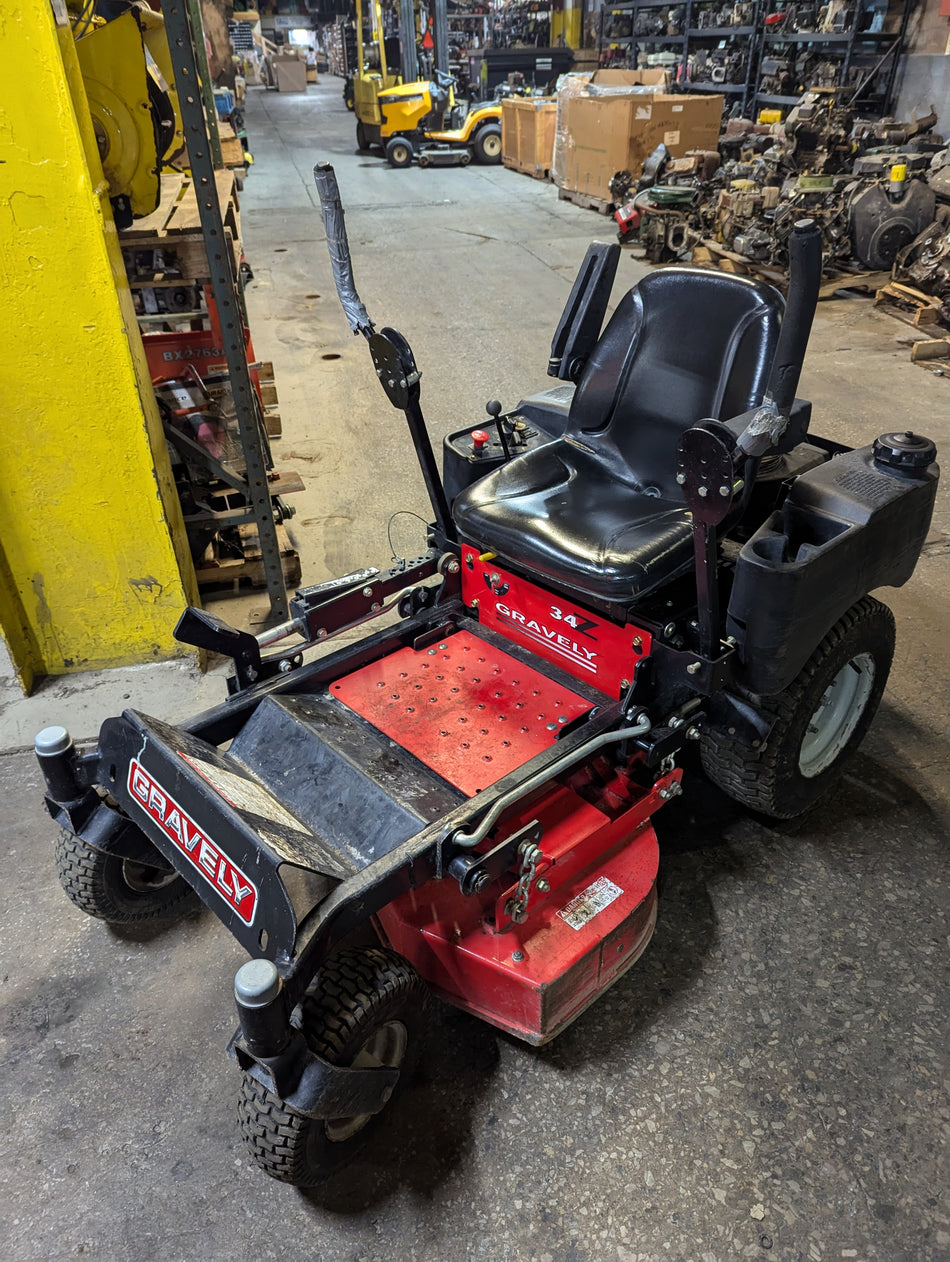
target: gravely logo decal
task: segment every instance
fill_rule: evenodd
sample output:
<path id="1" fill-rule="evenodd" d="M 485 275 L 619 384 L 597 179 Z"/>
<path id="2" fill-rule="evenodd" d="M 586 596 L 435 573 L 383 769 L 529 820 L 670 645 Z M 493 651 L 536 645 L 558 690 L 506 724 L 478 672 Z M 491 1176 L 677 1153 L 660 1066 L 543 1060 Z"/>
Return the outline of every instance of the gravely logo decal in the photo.
<path id="1" fill-rule="evenodd" d="M 556 629 L 549 628 L 544 624 L 497 600 L 495 608 L 500 618 L 519 630 L 523 634 L 541 644 L 545 644 L 552 650 L 593 674 L 597 673 L 597 652 L 587 648 L 576 639 L 565 635 Z M 595 625 L 588 621 L 587 625 Z"/>
<path id="2" fill-rule="evenodd" d="M 253 923 L 258 899 L 258 889 L 223 852 L 201 830 L 142 766 L 133 758 L 129 770 L 128 789 L 131 795 L 239 917 L 248 927 Z"/>

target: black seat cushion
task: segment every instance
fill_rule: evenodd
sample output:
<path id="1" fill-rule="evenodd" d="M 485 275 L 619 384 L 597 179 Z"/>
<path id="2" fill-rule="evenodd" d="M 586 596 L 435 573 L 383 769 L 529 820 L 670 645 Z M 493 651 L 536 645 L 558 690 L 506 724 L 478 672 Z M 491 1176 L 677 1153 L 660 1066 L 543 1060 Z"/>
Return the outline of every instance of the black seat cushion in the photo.
<path id="1" fill-rule="evenodd" d="M 688 568 L 692 561 L 691 520 L 675 478 L 676 448 L 682 431 L 703 418 L 729 419 L 762 402 L 785 304 L 775 290 L 742 277 L 696 269 L 672 268 L 650 274 L 622 299 L 595 348 L 577 386 L 565 435 L 551 444 L 517 457 L 458 495 L 452 510 L 462 536 L 578 595 L 629 603 Z"/>

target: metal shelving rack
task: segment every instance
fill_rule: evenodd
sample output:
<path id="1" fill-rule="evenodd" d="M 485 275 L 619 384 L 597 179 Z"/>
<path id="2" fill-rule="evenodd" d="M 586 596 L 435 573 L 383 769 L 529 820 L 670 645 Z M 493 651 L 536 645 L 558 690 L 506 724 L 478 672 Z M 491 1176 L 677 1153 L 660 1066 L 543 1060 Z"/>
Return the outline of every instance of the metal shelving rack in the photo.
<path id="1" fill-rule="evenodd" d="M 246 471 L 239 487 L 247 507 L 228 515 L 230 525 L 245 521 L 255 523 L 270 602 L 270 621 L 281 622 L 288 617 L 288 607 L 268 471 L 272 467 L 259 400 L 251 379 L 244 339 L 244 319 L 233 253 L 225 230 L 216 186 L 213 147 L 216 129 L 213 99 L 207 114 L 205 99 L 211 92 L 211 79 L 206 67 L 200 74 L 196 46 L 205 52 L 197 0 L 165 0 L 163 10 L 181 115 L 196 192 L 201 229 L 205 240 L 214 301 L 217 308 Z M 209 116 L 214 120 L 214 135 L 209 136 Z"/>
<path id="2" fill-rule="evenodd" d="M 608 47 L 627 49 L 627 64 L 636 69 L 643 52 L 664 49 L 678 52 L 679 86 L 691 92 L 719 93 L 739 103 L 744 113 L 754 114 L 760 106 L 774 105 L 788 107 L 799 102 L 802 93 L 778 94 L 761 92 L 760 62 L 768 49 L 791 45 L 810 45 L 843 57 L 838 83 L 847 90 L 847 78 L 853 68 L 867 66 L 870 73 L 857 83 L 856 104 L 866 112 L 884 115 L 892 104 L 906 31 L 915 0 L 905 0 L 899 32 L 875 32 L 857 30 L 858 21 L 880 6 L 865 2 L 859 6 L 853 27 L 845 32 L 785 31 L 763 25 L 767 10 L 763 0 L 756 0 L 752 24 L 708 28 L 699 25 L 699 14 L 712 0 L 686 0 L 682 7 L 665 0 L 622 0 L 602 8 L 599 41 L 600 58 Z M 692 82 L 687 80 L 690 53 L 714 41 L 742 41 L 746 57 L 742 82 L 718 83 L 704 80 Z M 644 11 L 681 7 L 685 8 L 684 31 L 676 35 L 636 35 L 637 17 Z M 630 34 L 622 36 L 608 33 L 616 17 L 630 16 Z M 867 96 L 867 88 L 886 65 L 885 89 L 874 97 Z"/>

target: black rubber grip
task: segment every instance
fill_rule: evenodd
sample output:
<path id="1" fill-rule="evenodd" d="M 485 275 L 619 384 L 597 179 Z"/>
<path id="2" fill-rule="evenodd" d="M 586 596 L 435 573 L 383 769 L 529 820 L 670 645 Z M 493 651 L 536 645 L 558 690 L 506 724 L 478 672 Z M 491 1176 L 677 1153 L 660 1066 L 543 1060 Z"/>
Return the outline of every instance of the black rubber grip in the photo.
<path id="1" fill-rule="evenodd" d="M 768 393 L 780 413 L 787 417 L 794 401 L 817 303 L 821 280 L 822 252 L 821 232 L 813 220 L 805 218 L 795 224 L 789 240 L 789 285 L 786 308 L 769 382 Z"/>
<path id="2" fill-rule="evenodd" d="M 313 170 L 327 236 L 327 243 L 336 289 L 345 314 L 354 333 L 361 333 L 367 337 L 372 333 L 374 326 L 356 290 L 344 220 L 344 213 L 334 169 L 330 163 L 317 163 Z"/>

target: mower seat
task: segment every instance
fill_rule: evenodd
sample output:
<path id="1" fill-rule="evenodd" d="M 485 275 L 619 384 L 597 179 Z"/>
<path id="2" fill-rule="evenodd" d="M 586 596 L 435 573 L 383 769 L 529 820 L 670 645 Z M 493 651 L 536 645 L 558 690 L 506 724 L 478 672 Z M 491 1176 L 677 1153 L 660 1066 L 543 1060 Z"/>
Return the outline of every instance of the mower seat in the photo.
<path id="1" fill-rule="evenodd" d="M 452 512 L 461 537 L 517 568 L 583 599 L 625 607 L 690 568 L 693 559 L 691 519 L 675 477 L 677 444 L 683 431 L 701 419 L 728 420 L 760 404 L 765 393 L 785 304 L 773 287 L 742 277 L 701 269 L 674 267 L 649 274 L 624 296 L 605 328 L 580 376 L 563 437 L 516 457 L 458 495 Z"/>

